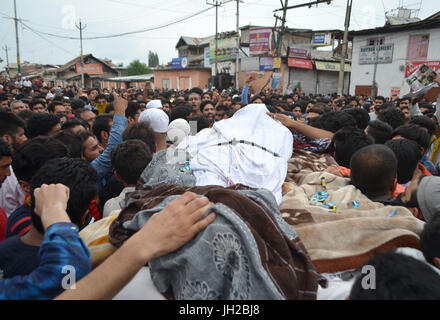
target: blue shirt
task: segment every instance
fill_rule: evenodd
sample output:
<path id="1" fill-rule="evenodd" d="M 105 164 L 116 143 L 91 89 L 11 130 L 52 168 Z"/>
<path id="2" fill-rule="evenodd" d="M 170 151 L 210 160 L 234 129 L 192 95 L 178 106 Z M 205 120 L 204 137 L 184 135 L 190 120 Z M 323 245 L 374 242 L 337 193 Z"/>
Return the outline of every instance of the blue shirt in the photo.
<path id="1" fill-rule="evenodd" d="M 116 146 L 122 142 L 122 134 L 126 127 L 127 123 L 127 118 L 121 115 L 115 114 L 113 118 L 113 123 L 112 128 L 110 132 L 109 140 L 106 148 L 102 154 L 97 158 L 91 162 L 91 164 L 97 172 L 99 181 L 98 190 L 100 191 L 105 186 L 107 177 L 112 170 L 111 157 L 110 159 L 111 152 Z"/>
<path id="2" fill-rule="evenodd" d="M 62 284 L 63 278 L 73 274 L 63 273 L 63 268 L 70 265 L 74 267 L 76 281 L 78 281 L 90 272 L 91 268 L 91 263 L 90 254 L 86 246 L 78 234 L 78 227 L 72 223 L 60 222 L 52 225 L 46 230 L 43 242 L 39 250 L 40 260 L 40 265 L 30 274 L 26 276 L 17 276 L 10 279 L 0 280 L 0 300 L 12 299 L 16 300 L 29 299 L 53 299 L 64 291 Z"/>

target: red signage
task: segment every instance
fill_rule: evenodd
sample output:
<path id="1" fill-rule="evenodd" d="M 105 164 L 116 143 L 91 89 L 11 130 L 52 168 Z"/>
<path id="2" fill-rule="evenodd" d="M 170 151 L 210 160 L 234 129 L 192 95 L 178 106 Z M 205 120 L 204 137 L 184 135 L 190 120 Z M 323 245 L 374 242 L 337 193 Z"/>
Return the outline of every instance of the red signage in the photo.
<path id="1" fill-rule="evenodd" d="M 293 67 L 307 69 L 313 69 L 313 65 L 311 60 L 302 59 L 292 58 L 288 58 L 288 65 L 289 67 Z"/>
<path id="2" fill-rule="evenodd" d="M 90 75 L 102 75 L 103 73 L 103 69 L 101 64 L 84 64 L 84 73 L 86 73 Z M 76 65 L 76 71 L 77 73 L 81 73 L 81 65 L 82 64 L 78 63 Z"/>
<path id="3" fill-rule="evenodd" d="M 420 65 L 424 64 L 432 69 L 436 72 L 439 72 L 440 68 L 440 61 L 412 61 L 414 62 L 408 61 L 410 62 L 406 62 L 405 76 L 406 78 L 408 77 L 418 69 Z"/>

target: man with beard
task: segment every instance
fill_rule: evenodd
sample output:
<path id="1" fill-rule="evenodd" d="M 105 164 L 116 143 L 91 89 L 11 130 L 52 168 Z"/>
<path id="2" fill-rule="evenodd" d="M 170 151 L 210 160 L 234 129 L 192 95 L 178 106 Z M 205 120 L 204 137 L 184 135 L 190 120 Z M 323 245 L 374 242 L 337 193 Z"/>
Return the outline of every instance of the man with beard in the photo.
<path id="1" fill-rule="evenodd" d="M 188 103 L 190 106 L 192 110 L 191 117 L 199 115 L 200 115 L 203 113 L 200 111 L 201 101 L 202 103 L 201 98 L 202 90 L 199 88 L 194 88 L 190 90 L 188 97 Z"/>

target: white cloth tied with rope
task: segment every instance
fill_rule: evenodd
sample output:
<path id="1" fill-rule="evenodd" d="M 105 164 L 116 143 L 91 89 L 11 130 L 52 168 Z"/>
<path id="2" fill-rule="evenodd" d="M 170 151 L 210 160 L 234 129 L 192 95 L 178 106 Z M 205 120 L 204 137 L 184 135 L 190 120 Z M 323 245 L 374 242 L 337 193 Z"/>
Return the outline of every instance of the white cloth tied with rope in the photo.
<path id="1" fill-rule="evenodd" d="M 182 142 L 190 157 L 190 167 L 196 179 L 196 185 L 202 186 L 207 185 L 220 185 L 225 187 L 235 184 L 242 184 L 255 188 L 262 188 L 272 191 L 278 203 L 281 203 L 281 188 L 287 173 L 287 161 L 291 158 L 293 149 L 293 138 L 291 132 L 280 123 L 267 115 L 268 110 L 264 104 L 251 104 L 237 111 L 232 118 L 216 122 L 211 129 L 205 129 L 188 141 Z"/>

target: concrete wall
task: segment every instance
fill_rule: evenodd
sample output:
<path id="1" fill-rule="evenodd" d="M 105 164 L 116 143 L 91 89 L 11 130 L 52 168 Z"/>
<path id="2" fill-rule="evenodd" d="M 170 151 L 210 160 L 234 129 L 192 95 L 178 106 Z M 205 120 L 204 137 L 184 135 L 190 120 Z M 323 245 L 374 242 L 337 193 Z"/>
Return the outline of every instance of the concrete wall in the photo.
<path id="1" fill-rule="evenodd" d="M 154 70 L 154 87 L 158 89 L 163 89 L 163 80 L 168 80 L 170 84 L 170 89 L 178 89 L 182 90 L 189 89 L 194 87 L 198 87 L 203 89 L 208 87 L 208 82 L 211 76 L 211 73 L 209 69 L 174 69 L 170 70 Z"/>
<path id="2" fill-rule="evenodd" d="M 428 53 L 426 61 L 436 60 L 440 60 L 440 28 L 434 29 L 423 29 L 412 31 L 406 31 L 376 35 L 355 36 L 353 40 L 353 46 L 352 67 L 350 89 L 350 94 L 354 95 L 356 86 L 371 86 L 373 80 L 374 64 L 360 65 L 359 60 L 360 47 L 366 45 L 366 40 L 380 36 L 385 38 L 384 44 L 394 44 L 393 57 L 392 63 L 378 64 L 376 76 L 376 81 L 378 88 L 378 94 L 387 97 L 391 96 L 391 87 L 400 87 L 400 97 L 411 91 L 405 80 L 405 65 L 407 54 L 408 44 L 410 35 L 419 34 L 430 34 Z"/>

